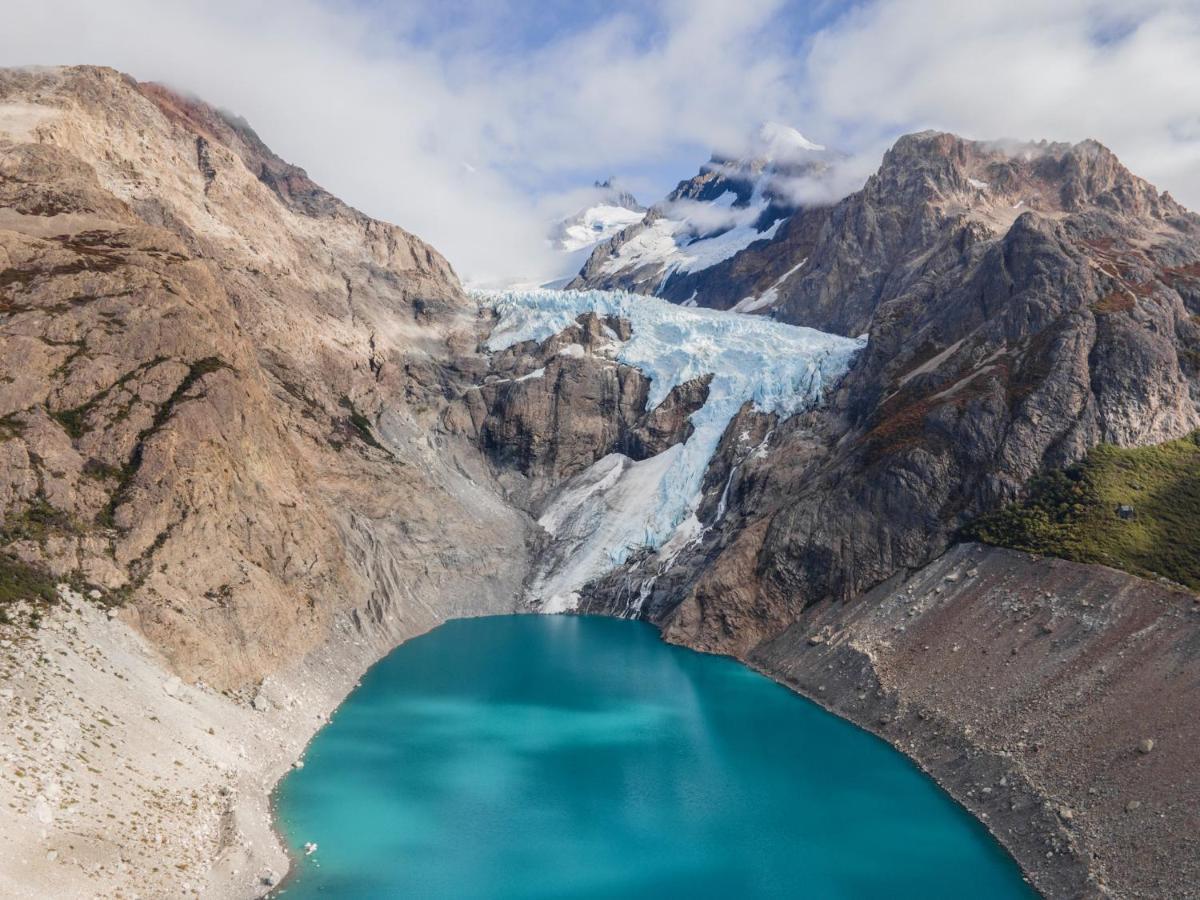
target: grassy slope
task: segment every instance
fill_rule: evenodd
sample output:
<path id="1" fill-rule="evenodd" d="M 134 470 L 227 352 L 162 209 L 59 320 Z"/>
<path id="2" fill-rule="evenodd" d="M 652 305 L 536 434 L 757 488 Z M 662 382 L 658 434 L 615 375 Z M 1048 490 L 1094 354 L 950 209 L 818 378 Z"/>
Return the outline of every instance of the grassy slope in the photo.
<path id="1" fill-rule="evenodd" d="M 1027 499 L 976 520 L 963 530 L 963 538 L 1079 561 L 1104 564 L 1144 576 L 1160 575 L 1200 591 L 1200 431 L 1182 439 L 1148 447 L 1124 448 L 1104 444 L 1093 449 L 1082 462 L 1064 471 L 1040 475 L 1031 482 Z M 1127 521 L 1116 514 L 1119 505 L 1132 506 L 1135 516 Z"/>

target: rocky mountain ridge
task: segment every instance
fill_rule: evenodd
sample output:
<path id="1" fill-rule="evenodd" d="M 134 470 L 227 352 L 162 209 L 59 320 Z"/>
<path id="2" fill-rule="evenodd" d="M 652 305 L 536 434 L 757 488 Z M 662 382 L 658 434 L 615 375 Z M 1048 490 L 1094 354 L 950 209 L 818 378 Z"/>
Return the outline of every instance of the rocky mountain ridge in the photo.
<path id="1" fill-rule="evenodd" d="M 359 479 L 386 478 L 403 497 L 415 482 L 444 476 L 402 464 L 384 442 L 421 431 L 417 413 L 380 421 L 384 397 L 404 397 L 410 411 L 440 395 L 457 328 L 470 338 L 473 310 L 444 259 L 410 235 L 352 211 L 271 155 L 245 127 L 196 102 L 104 69 L 5 72 L 0 83 L 8 129 L 36 109 L 37 125 L 4 146 L 5 370 L 0 391 L 8 423 L 6 522 L 48 504 L 59 520 L 43 534 L 10 547 L 17 555 L 112 592 L 128 592 L 140 627 L 163 646 L 180 673 L 228 688 L 256 680 L 323 639 L 333 598 L 370 594 L 371 574 L 357 567 L 347 552 L 362 521 L 389 512 L 354 486 Z M 331 496 L 317 498 L 313 485 L 338 485 Z"/>
<path id="2" fill-rule="evenodd" d="M 955 531 L 974 516 L 1014 498 L 1034 473 L 1074 462 L 1095 443 L 1148 444 L 1185 435 L 1198 426 L 1195 350 L 1200 337 L 1196 323 L 1199 219 L 1130 174 L 1098 145 L 1058 146 L 1044 157 L 1000 162 L 990 147 L 929 133 L 901 139 L 863 191 L 818 214 L 826 219 L 812 248 L 813 270 L 799 279 L 810 287 L 783 307 L 789 319 L 838 333 L 868 333 L 868 343 L 824 413 L 782 424 L 774 433 L 771 461 L 742 463 L 732 446 L 718 471 L 737 472 L 731 490 L 759 531 L 758 570 L 765 590 L 788 599 L 782 622 L 804 605 L 828 597 L 846 600 L 904 567 L 917 568 L 941 552 Z M 1008 221 L 959 203 L 970 176 L 986 170 L 995 178 L 1007 171 L 1024 192 L 1037 183 L 1042 211 L 1012 211 Z M 721 568 L 702 554 L 705 581 Z M 811 213 L 802 210 L 788 223 L 792 227 Z M 1061 180 L 1051 192 L 1048 172 Z"/>
<path id="3" fill-rule="evenodd" d="M 287 862 L 270 828 L 266 791 L 366 666 L 400 642 L 453 616 L 515 609 L 532 522 L 500 496 L 473 446 L 431 437 L 443 405 L 484 373 L 475 307 L 440 254 L 402 230 L 349 209 L 268 151 L 244 124 L 189 97 L 103 69 L 84 67 L 0 71 L 0 459 L 5 599 L 3 752 L 8 760 L 0 790 L 13 809 L 0 890 L 9 896 L 135 892 L 146 895 L 257 895 L 267 870 L 284 871 Z M 80 634 L 80 601 L 109 613 Z M 103 660 L 110 654 L 135 690 L 121 691 Z M 79 745 L 79 735 L 103 727 L 110 740 Z M 38 746 L 24 742 L 36 722 Z"/>
<path id="4" fill-rule="evenodd" d="M 595 248 L 576 277 L 567 285 L 569 289 L 610 289 L 647 293 L 694 305 L 712 306 L 700 298 L 703 286 L 723 264 L 761 242 L 771 240 L 781 225 L 800 207 L 799 194 L 826 175 L 836 157 L 790 128 L 772 122 L 763 126 L 742 158 L 715 153 L 694 177 L 680 182 L 665 199 L 650 208 L 642 220 L 629 225 Z"/>

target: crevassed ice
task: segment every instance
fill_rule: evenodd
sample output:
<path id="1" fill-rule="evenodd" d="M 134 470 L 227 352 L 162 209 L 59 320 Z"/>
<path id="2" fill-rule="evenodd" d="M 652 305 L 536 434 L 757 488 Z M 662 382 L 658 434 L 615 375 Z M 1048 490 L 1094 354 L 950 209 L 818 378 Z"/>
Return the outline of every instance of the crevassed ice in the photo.
<path id="1" fill-rule="evenodd" d="M 635 462 L 612 454 L 566 484 L 539 520 L 560 546 L 555 559 L 534 576 L 533 599 L 548 610 L 571 609 L 581 586 L 623 562 L 635 549 L 660 549 L 682 525 L 694 529 L 704 473 L 729 422 L 745 402 L 753 402 L 758 409 L 785 417 L 816 405 L 866 342 L 756 317 L 705 309 L 682 308 L 657 298 L 621 292 L 534 289 L 476 293 L 481 303 L 495 309 L 500 318 L 485 346 L 495 352 L 524 341 L 541 341 L 560 332 L 585 312 L 621 317 L 630 323 L 632 336 L 616 348 L 615 358 L 642 371 L 651 381 L 647 408 L 655 408 L 676 386 L 705 375 L 712 375 L 707 402 L 690 417 L 694 431 L 688 440 L 651 459 Z"/>

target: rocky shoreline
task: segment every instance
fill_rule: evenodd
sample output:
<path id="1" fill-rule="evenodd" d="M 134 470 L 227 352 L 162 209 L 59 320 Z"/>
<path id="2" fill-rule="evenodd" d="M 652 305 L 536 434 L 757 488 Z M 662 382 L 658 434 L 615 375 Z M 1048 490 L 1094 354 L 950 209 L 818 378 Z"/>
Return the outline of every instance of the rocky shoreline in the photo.
<path id="1" fill-rule="evenodd" d="M 268 679 L 253 699 L 226 696 L 201 683 L 189 685 L 174 676 L 153 647 L 119 616 L 110 618 L 99 605 L 66 588 L 37 631 L 22 633 L 0 626 L 6 645 L 0 663 L 5 690 L 0 720 L 0 803 L 10 812 L 3 832 L 10 862 L 0 873 L 0 894 L 12 897 L 162 897 L 247 898 L 267 895 L 291 868 L 286 844 L 276 831 L 271 798 L 277 782 L 301 759 L 308 744 L 358 682 L 364 672 L 398 644 L 441 623 L 436 620 L 402 636 L 385 629 L 361 633 L 348 618 L 331 640 L 294 669 Z M 482 608 L 480 613 L 511 611 Z"/>
<path id="2" fill-rule="evenodd" d="M 992 692 L 1026 693 L 976 663 L 954 677 L 965 693 L 962 699 L 931 696 L 929 680 L 912 676 L 904 661 L 918 653 L 924 674 L 981 652 L 958 631 L 966 610 L 999 609 L 999 592 L 1024 595 L 1037 615 L 1008 612 L 1013 626 L 986 636 L 1000 665 L 1048 687 L 1085 657 L 1094 669 L 1124 658 L 1122 619 L 1133 614 L 1140 633 L 1151 627 L 1158 640 L 1189 645 L 1200 640 L 1200 606 L 1192 596 L 1113 571 L 965 544 L 911 576 L 880 587 L 868 601 L 822 610 L 742 657 L 740 661 L 892 744 L 935 780 L 1012 854 L 1033 886 L 1046 897 L 1194 897 L 1198 875 L 1186 836 L 1195 823 L 1195 794 L 1165 785 L 1154 791 L 1152 766 L 1177 765 L 1189 755 L 1196 725 L 1179 719 L 1175 732 L 1146 708 L 1139 713 L 1155 740 L 1153 753 L 1140 753 L 1136 740 L 1108 721 L 1075 738 L 1095 749 L 1081 760 L 1058 742 L 1075 725 L 1033 712 L 999 732 L 987 718 Z M 273 790 L 366 670 L 398 644 L 420 633 L 360 632 L 350 624 L 291 673 L 268 679 L 254 699 L 233 700 L 201 685 L 183 685 L 136 632 L 83 597 L 68 590 L 38 632 L 11 644 L 7 666 L 35 674 L 5 682 L 16 687 L 6 706 L 4 750 L 23 778 L 0 778 L 0 801 L 18 813 L 5 837 L 21 865 L 6 872 L 5 893 L 14 896 L 59 895 L 257 897 L 277 887 L 291 864 L 270 810 Z M 1033 664 L 1004 647 L 1007 639 L 1066 644 L 1065 650 Z M 16 719 L 38 728 L 37 751 L 14 755 L 8 741 L 21 732 Z M 1150 870 L 1138 863 L 1146 843 L 1171 856 Z M 1110 747 L 1123 755 L 1124 766 L 1093 771 Z M 1111 616 L 1104 632 L 1088 626 L 1088 610 Z M 63 741 L 70 721 L 81 722 L 80 740 Z M 1138 617 L 1133 604 L 1158 610 L 1153 623 Z M 96 740 L 97 721 L 111 746 Z M 1063 762 L 1050 760 L 1050 749 L 1060 748 Z"/>
<path id="3" fill-rule="evenodd" d="M 1200 794 L 1192 779 L 1168 776 L 1192 765 L 1199 725 L 1162 695 L 1170 681 L 1193 682 L 1200 667 L 1192 650 L 1200 640 L 1200 598 L 1177 588 L 1148 582 L 1117 571 L 967 544 L 959 545 L 927 567 L 878 587 L 861 600 L 822 608 L 745 656 L 749 665 L 894 745 L 937 781 L 1011 852 L 1033 885 L 1046 897 L 1200 897 L 1200 866 L 1189 836 L 1196 828 Z M 1080 694 L 1075 704 L 1058 698 Z"/>

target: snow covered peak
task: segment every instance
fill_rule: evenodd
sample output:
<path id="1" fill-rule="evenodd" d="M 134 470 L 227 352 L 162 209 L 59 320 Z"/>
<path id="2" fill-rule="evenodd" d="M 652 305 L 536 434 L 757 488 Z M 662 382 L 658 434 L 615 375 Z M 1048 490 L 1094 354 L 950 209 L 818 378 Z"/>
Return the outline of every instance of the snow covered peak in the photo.
<path id="1" fill-rule="evenodd" d="M 807 139 L 795 128 L 776 122 L 766 122 L 760 127 L 754 147 L 754 155 L 772 162 L 789 163 L 802 161 L 813 153 L 824 151 L 826 148 Z"/>
<path id="2" fill-rule="evenodd" d="M 556 248 L 566 253 L 573 253 L 590 248 L 602 241 L 607 240 L 627 226 L 640 221 L 645 211 L 607 202 L 603 202 L 587 208 L 557 224 L 552 237 Z"/>
<path id="3" fill-rule="evenodd" d="M 681 182 L 639 222 L 617 232 L 611 239 L 598 244 L 569 288 L 621 289 L 666 297 L 676 302 L 706 305 L 705 279 L 720 277 L 718 267 L 763 242 L 774 241 L 789 218 L 815 194 L 830 175 L 836 154 L 809 140 L 793 127 L 766 121 L 733 156 L 716 152 L 694 177 Z M 769 302 L 737 307 L 742 311 L 767 311 Z"/>
<path id="4" fill-rule="evenodd" d="M 550 245 L 565 256 L 562 271 L 567 280 L 577 270 L 593 247 L 610 239 L 628 226 L 641 221 L 646 211 L 631 193 L 609 178 L 603 181 L 597 180 L 591 189 L 585 192 L 584 207 L 574 214 L 555 223 L 549 234 Z"/>

